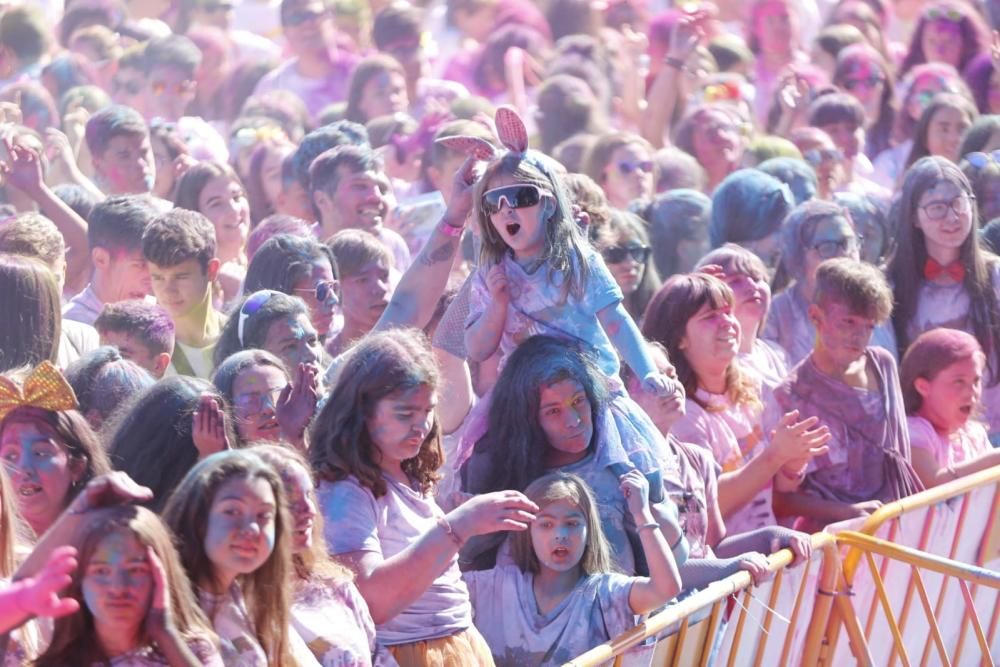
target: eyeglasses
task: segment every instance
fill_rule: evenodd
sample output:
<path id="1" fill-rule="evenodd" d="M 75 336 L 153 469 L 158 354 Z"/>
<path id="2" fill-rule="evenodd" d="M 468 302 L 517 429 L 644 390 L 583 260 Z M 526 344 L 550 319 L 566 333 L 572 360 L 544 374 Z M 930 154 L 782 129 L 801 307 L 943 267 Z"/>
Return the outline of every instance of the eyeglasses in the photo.
<path id="1" fill-rule="evenodd" d="M 324 10 L 310 11 L 309 10 L 291 13 L 284 18 L 284 26 L 296 27 L 309 22 L 315 21 L 328 15 L 328 12 Z"/>
<path id="2" fill-rule="evenodd" d="M 646 263 L 651 253 L 651 247 L 647 246 L 615 246 L 604 249 L 601 253 L 606 263 L 613 264 L 622 263 L 629 257 L 636 262 L 642 264 Z"/>
<path id="3" fill-rule="evenodd" d="M 651 160 L 629 161 L 624 160 L 617 163 L 617 168 L 622 175 L 629 175 L 636 171 L 641 171 L 644 173 L 652 173 L 654 166 L 653 162 Z"/>
<path id="4" fill-rule="evenodd" d="M 859 237 L 849 237 L 836 241 L 822 241 L 813 245 L 811 249 L 816 251 L 820 258 L 825 260 L 848 255 L 858 250 L 860 242 Z"/>
<path id="5" fill-rule="evenodd" d="M 244 417 L 258 415 L 264 411 L 265 407 L 276 408 L 279 396 L 286 386 L 278 386 L 274 387 L 267 387 L 266 391 L 255 391 L 237 395 L 233 397 L 233 404 L 236 412 L 239 416 Z"/>
<path id="6" fill-rule="evenodd" d="M 323 281 L 316 284 L 314 288 L 293 288 L 292 291 L 313 294 L 319 303 L 326 303 L 331 300 L 335 305 L 338 301 L 335 289 L 336 285 L 335 281 Z"/>
<path id="7" fill-rule="evenodd" d="M 822 149 L 815 149 L 807 150 L 803 155 L 806 161 L 815 167 L 829 161 L 840 161 L 844 159 L 843 153 L 839 149 L 827 148 Z"/>
<path id="8" fill-rule="evenodd" d="M 962 21 L 964 17 L 962 13 L 955 9 L 947 9 L 939 7 L 931 7 L 926 11 L 925 15 L 928 20 L 946 20 L 954 23 L 958 23 Z"/>
<path id="9" fill-rule="evenodd" d="M 945 201 L 936 201 L 920 206 L 929 220 L 935 221 L 944 219 L 948 214 L 949 210 L 953 211 L 958 215 L 964 215 L 971 212 L 972 202 L 976 199 L 972 194 L 962 193 L 949 202 Z"/>
<path id="10" fill-rule="evenodd" d="M 172 85 L 165 82 L 159 81 L 152 82 L 150 86 L 152 93 L 157 96 L 161 96 L 168 91 L 178 95 L 189 92 L 194 89 L 195 83 L 193 80 L 185 80 Z"/>
<path id="11" fill-rule="evenodd" d="M 234 5 L 231 3 L 210 3 L 212 4 L 207 4 L 201 7 L 202 11 L 208 14 L 227 13 L 234 10 Z"/>
<path id="12" fill-rule="evenodd" d="M 482 207 L 488 215 L 499 213 L 502 205 L 506 205 L 509 209 L 516 209 L 530 207 L 538 204 L 541 198 L 541 191 L 538 187 L 528 184 L 519 184 L 500 187 L 485 192 L 482 196 Z"/>
<path id="13" fill-rule="evenodd" d="M 885 81 L 884 77 L 874 76 L 859 78 L 848 78 L 843 81 L 844 88 L 847 90 L 852 91 L 862 87 L 874 88 L 884 83 Z"/>
<path id="14" fill-rule="evenodd" d="M 238 340 L 241 347 L 244 347 L 244 329 L 246 321 L 257 312 L 274 296 L 281 293 L 274 290 L 262 290 L 256 292 L 246 299 L 240 309 L 237 330 Z"/>
<path id="15" fill-rule="evenodd" d="M 115 78 L 112 82 L 113 92 L 117 93 L 124 92 L 129 95 L 137 95 L 141 93 L 142 89 L 142 82 L 138 81 L 128 80 L 122 81 Z"/>
<path id="16" fill-rule="evenodd" d="M 1000 164 L 1000 148 L 989 153 L 981 152 L 973 152 L 964 156 L 963 160 L 976 169 L 982 169 L 991 164 Z"/>

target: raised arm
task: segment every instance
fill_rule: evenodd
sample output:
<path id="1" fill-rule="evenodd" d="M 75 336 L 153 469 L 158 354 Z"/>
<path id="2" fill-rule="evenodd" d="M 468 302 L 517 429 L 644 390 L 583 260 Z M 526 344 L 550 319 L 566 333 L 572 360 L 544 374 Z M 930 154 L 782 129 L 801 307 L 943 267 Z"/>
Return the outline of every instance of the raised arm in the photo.
<path id="1" fill-rule="evenodd" d="M 620 487 L 626 499 L 626 503 L 636 525 L 650 574 L 649 578 L 639 577 L 635 579 L 630 591 L 629 602 L 632 611 L 637 614 L 645 614 L 658 608 L 676 596 L 681 591 L 681 576 L 660 522 L 656 520 L 650 508 L 649 497 L 649 485 L 644 475 L 635 468 L 622 476 Z M 684 536 L 680 534 L 676 537 L 681 540 Z M 679 526 L 676 531 L 670 531 L 679 533 Z"/>
<path id="2" fill-rule="evenodd" d="M 387 622 L 415 602 L 450 565 L 466 539 L 499 531 L 526 530 L 538 510 L 537 506 L 517 491 L 502 491 L 474 497 L 446 515 L 438 524 L 400 552 L 386 559 L 377 553 L 369 551 L 358 551 L 339 554 L 339 558 L 350 565 L 356 572 L 356 584 L 367 603 L 376 625 Z"/>
<path id="3" fill-rule="evenodd" d="M 667 55 L 647 95 L 647 103 L 643 113 L 640 117 L 640 134 L 656 148 L 662 148 L 671 130 L 670 123 L 681 95 L 680 90 L 681 80 L 688 59 L 698 45 L 700 38 L 698 23 L 699 17 L 695 16 L 682 16 L 671 30 L 670 43 Z"/>
<path id="4" fill-rule="evenodd" d="M 453 192 L 449 206 L 440 222 L 434 229 L 415 260 L 403 275 L 387 307 L 374 327 L 374 332 L 397 327 L 409 327 L 422 328 L 427 325 L 447 284 L 455 257 L 460 246 L 460 239 L 472 207 L 472 188 L 476 179 L 474 158 L 468 157 L 453 179 Z"/>

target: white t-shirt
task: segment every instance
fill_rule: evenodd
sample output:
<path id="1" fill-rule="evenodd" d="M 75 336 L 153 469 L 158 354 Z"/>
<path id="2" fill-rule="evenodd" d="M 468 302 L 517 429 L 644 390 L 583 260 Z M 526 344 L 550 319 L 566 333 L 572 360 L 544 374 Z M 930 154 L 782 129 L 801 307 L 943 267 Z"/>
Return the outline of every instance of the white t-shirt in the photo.
<path id="1" fill-rule="evenodd" d="M 325 520 L 325 536 L 332 555 L 358 551 L 372 552 L 388 559 L 404 550 L 437 525 L 444 514 L 431 495 L 425 495 L 384 475 L 387 491 L 378 499 L 353 476 L 338 482 L 321 481 L 317 490 L 320 508 Z M 456 555 L 446 569 L 416 601 L 390 620 L 376 627 L 379 642 L 389 646 L 450 636 L 471 627 L 472 621 L 468 590 L 461 578 Z"/>
<path id="2" fill-rule="evenodd" d="M 629 605 L 629 596 L 633 579 L 622 574 L 606 573 L 581 577 L 575 588 L 557 607 L 547 614 L 539 613 L 532 586 L 533 576 L 512 565 L 487 570 L 463 573 L 473 601 L 475 623 L 489 646 L 498 667 L 519 667 L 561 665 L 578 655 L 622 633 L 634 625 L 635 617 Z"/>

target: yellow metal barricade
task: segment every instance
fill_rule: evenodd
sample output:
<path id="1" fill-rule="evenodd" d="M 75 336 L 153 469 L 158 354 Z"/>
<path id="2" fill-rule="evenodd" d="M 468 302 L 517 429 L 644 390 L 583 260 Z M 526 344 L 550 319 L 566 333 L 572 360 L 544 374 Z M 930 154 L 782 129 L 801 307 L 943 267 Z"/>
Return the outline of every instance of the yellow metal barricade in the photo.
<path id="1" fill-rule="evenodd" d="M 832 590 L 840 578 L 840 561 L 835 539 L 832 535 L 818 533 L 812 536 L 813 555 L 808 563 L 791 567 L 793 555 L 786 549 L 771 555 L 767 560 L 774 579 L 754 589 L 749 573 L 741 572 L 709 585 L 703 590 L 652 616 L 631 630 L 567 663 L 567 667 L 591 667 L 612 662 L 617 666 L 628 664 L 690 666 L 707 666 L 718 636 L 722 632 L 714 664 L 732 666 L 808 665 L 816 663 L 817 656 L 808 652 L 808 647 L 818 650 L 831 608 L 832 596 L 816 596 L 816 589 Z"/>
<path id="2" fill-rule="evenodd" d="M 1000 637 L 997 632 L 1000 606 L 996 589 L 978 574 L 1000 571 L 1000 556 L 995 543 L 998 527 L 1000 466 L 885 505 L 868 518 L 857 534 L 848 532 L 837 535 L 843 549 L 843 578 L 825 637 L 818 651 L 821 666 L 838 666 L 856 662 L 886 667 L 900 665 L 969 665 L 992 664 L 989 655 L 1000 656 Z M 966 571 L 941 569 L 944 563 Z M 862 539 L 872 535 L 876 541 Z"/>

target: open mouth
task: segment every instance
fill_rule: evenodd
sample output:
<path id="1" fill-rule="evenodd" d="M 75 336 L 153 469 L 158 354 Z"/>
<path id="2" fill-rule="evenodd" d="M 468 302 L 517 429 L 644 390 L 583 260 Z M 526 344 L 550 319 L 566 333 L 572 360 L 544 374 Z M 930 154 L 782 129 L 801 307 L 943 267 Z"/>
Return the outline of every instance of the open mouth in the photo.
<path id="1" fill-rule="evenodd" d="M 517 235 L 521 228 L 520 223 L 507 223 L 506 228 L 508 235 L 512 237 Z"/>
<path id="2" fill-rule="evenodd" d="M 552 552 L 553 557 L 557 559 L 563 559 L 569 557 L 569 548 L 561 546 L 555 548 Z"/>
<path id="3" fill-rule="evenodd" d="M 381 207 L 361 207 L 357 212 L 359 217 L 372 225 L 375 225 L 383 221 L 383 215 Z"/>
<path id="4" fill-rule="evenodd" d="M 964 405 L 959 408 L 959 410 L 962 414 L 967 416 L 971 414 L 973 409 L 973 405 Z"/>
<path id="5" fill-rule="evenodd" d="M 38 485 L 30 484 L 25 484 L 20 486 L 19 491 L 19 495 L 23 497 L 32 497 L 41 493 L 42 491 L 42 487 Z"/>
<path id="6" fill-rule="evenodd" d="M 271 431 L 279 429 L 280 425 L 276 419 L 270 419 L 258 428 L 262 431 Z"/>

